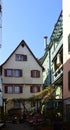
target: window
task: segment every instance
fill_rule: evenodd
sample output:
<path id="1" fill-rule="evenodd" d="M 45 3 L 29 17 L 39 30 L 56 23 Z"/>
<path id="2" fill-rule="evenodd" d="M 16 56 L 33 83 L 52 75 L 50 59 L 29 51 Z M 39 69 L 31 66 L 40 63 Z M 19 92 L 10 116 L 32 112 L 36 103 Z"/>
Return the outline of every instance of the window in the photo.
<path id="1" fill-rule="evenodd" d="M 5 86 L 5 93 L 13 93 L 13 86 L 11 85 L 7 85 L 9 86 Z"/>
<path id="2" fill-rule="evenodd" d="M 70 70 L 68 73 L 68 88 L 70 91 Z"/>
<path id="3" fill-rule="evenodd" d="M 27 55 L 17 54 L 15 56 L 16 61 L 27 61 Z"/>
<path id="4" fill-rule="evenodd" d="M 18 69 L 14 70 L 13 71 L 13 76 L 16 77 L 21 77 L 22 75 L 22 70 L 16 70 Z"/>
<path id="5" fill-rule="evenodd" d="M 17 86 L 15 88 L 15 93 L 20 93 L 20 88 L 21 87 Z"/>
<path id="6" fill-rule="evenodd" d="M 22 93 L 22 86 L 15 86 L 14 89 L 14 93 Z"/>
<path id="7" fill-rule="evenodd" d="M 16 108 L 20 108 L 21 104 L 20 106 L 20 102 L 16 101 L 14 103 L 14 107 Z"/>
<path id="8" fill-rule="evenodd" d="M 68 36 L 68 52 L 70 52 L 70 33 Z"/>
<path id="9" fill-rule="evenodd" d="M 18 69 L 5 69 L 4 71 L 4 75 L 8 77 L 21 77 L 22 75 L 22 70 Z"/>
<path id="10" fill-rule="evenodd" d="M 33 85 L 35 86 L 30 86 L 30 92 L 33 93 L 40 92 L 40 86 L 37 86 Z"/>
<path id="11" fill-rule="evenodd" d="M 22 93 L 22 86 L 16 85 L 8 85 L 4 87 L 4 88 L 5 91 L 3 92 L 8 93 L 12 93 L 17 94 L 18 93 Z"/>
<path id="12" fill-rule="evenodd" d="M 31 73 L 31 77 L 38 78 L 40 77 L 40 71 L 38 70 L 32 70 Z"/>
<path id="13" fill-rule="evenodd" d="M 13 88 L 10 84 L 10 86 L 8 86 L 8 93 L 13 93 Z"/>
<path id="14" fill-rule="evenodd" d="M 9 69 L 7 71 L 7 76 L 11 76 L 12 75 L 12 71 L 13 70 Z"/>

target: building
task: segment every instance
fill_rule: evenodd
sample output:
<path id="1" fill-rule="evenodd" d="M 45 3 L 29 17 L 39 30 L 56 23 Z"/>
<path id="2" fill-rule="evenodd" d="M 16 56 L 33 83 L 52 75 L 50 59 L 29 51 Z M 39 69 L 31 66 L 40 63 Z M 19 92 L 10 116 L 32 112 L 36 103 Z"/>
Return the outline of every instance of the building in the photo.
<path id="1" fill-rule="evenodd" d="M 3 103 L 2 90 L 2 79 L 0 77 L 0 122 L 2 120 L 3 112 Z"/>
<path id="2" fill-rule="evenodd" d="M 0 1 L 0 47 L 1 49 L 2 41 L 2 4 L 1 0 Z M 0 120 L 2 120 L 2 112 L 3 109 L 2 106 L 3 108 L 2 104 L 3 106 L 2 99 L 2 86 L 1 82 L 2 84 L 1 80 L 1 76 L 0 79 Z"/>
<path id="3" fill-rule="evenodd" d="M 46 87 L 50 86 L 52 90 L 53 87 L 54 90 L 50 96 L 46 98 L 45 102 L 47 102 L 47 104 L 48 108 L 49 106 L 47 100 L 48 99 L 49 99 L 48 101 L 50 101 L 50 109 L 52 109 L 52 107 L 55 108 L 54 110 L 60 106 L 60 112 L 62 112 L 62 107 L 63 91 L 63 23 L 62 10 L 57 21 L 54 27 L 54 29 L 51 35 L 50 39 L 50 43 L 49 43 L 47 48 L 45 49 L 45 53 L 41 60 L 42 65 L 45 69 L 45 71 L 43 73 L 43 87 L 46 88 L 44 87 L 48 88 Z M 59 113 L 55 113 L 55 114 L 59 114 Z M 63 113 L 60 113 L 60 115 L 62 116 L 61 114 Z"/>
<path id="4" fill-rule="evenodd" d="M 21 108 L 22 113 L 24 111 L 29 111 L 31 107 L 31 106 L 36 105 L 38 108 L 38 102 L 39 98 L 35 104 L 34 103 L 34 99 L 33 101 L 31 97 L 35 94 L 34 93 L 38 92 L 42 90 L 43 79 L 42 74 L 43 68 L 36 57 L 34 55 L 28 46 L 25 42 L 26 41 L 22 40 L 15 50 L 12 53 L 5 62 L 1 65 L 2 83 L 3 98 L 4 104 L 4 112 L 8 112 L 8 111 L 13 109 L 17 109 Z"/>
<path id="5" fill-rule="evenodd" d="M 51 35 L 49 44 L 48 48 L 45 52 L 44 56 L 42 57 L 41 62 L 44 68 L 45 68 L 45 72 L 43 72 L 43 83 L 45 87 L 49 86 L 54 87 L 54 91 L 53 95 L 58 103 L 58 99 L 61 103 L 62 100 L 63 117 L 64 120 L 68 120 L 69 122 L 70 118 L 70 27 L 69 29 L 70 25 L 70 1 L 68 0 L 67 2 L 64 0 L 63 0 L 62 9 L 62 10 L 54 27 L 53 31 Z"/>
<path id="6" fill-rule="evenodd" d="M 70 120 L 70 1 L 68 0 L 66 4 L 66 2 L 67 1 L 63 0 L 63 94 L 64 108 L 64 119 Z"/>

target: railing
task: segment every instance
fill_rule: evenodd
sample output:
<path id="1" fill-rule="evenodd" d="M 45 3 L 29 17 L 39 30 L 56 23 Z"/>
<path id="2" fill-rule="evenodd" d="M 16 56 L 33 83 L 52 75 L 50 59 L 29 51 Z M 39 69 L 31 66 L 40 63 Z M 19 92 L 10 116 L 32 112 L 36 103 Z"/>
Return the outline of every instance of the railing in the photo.
<path id="1" fill-rule="evenodd" d="M 57 46 L 56 47 L 56 48 L 53 53 L 52 57 L 52 61 L 61 47 L 63 43 L 63 40 L 61 39 Z"/>
<path id="2" fill-rule="evenodd" d="M 63 73 L 63 65 L 61 64 L 59 68 L 54 72 L 52 80 L 52 83 L 56 81 L 60 76 L 61 78 L 61 76 Z"/>

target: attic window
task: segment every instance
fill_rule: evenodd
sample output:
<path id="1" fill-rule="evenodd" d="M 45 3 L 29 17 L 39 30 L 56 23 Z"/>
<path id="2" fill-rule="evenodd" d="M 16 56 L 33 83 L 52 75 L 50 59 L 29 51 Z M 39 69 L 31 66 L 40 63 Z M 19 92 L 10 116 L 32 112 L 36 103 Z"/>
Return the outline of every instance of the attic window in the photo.
<path id="1" fill-rule="evenodd" d="M 24 44 L 22 42 L 21 46 L 24 47 Z"/>
<path id="2" fill-rule="evenodd" d="M 15 56 L 16 61 L 27 61 L 27 55 L 17 54 Z"/>

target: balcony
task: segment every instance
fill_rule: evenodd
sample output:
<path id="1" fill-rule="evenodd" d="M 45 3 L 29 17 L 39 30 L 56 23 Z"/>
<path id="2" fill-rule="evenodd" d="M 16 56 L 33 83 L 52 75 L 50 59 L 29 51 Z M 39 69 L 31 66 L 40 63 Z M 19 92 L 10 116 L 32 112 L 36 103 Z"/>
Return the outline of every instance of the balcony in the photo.
<path id="1" fill-rule="evenodd" d="M 61 64 L 59 68 L 54 72 L 53 77 L 52 83 L 56 81 L 56 80 L 60 78 L 63 73 L 63 65 Z"/>
<path id="2" fill-rule="evenodd" d="M 60 49 L 63 44 L 63 39 L 61 39 L 57 46 L 56 47 L 56 48 L 53 53 L 52 57 L 52 61 L 54 59 Z"/>

